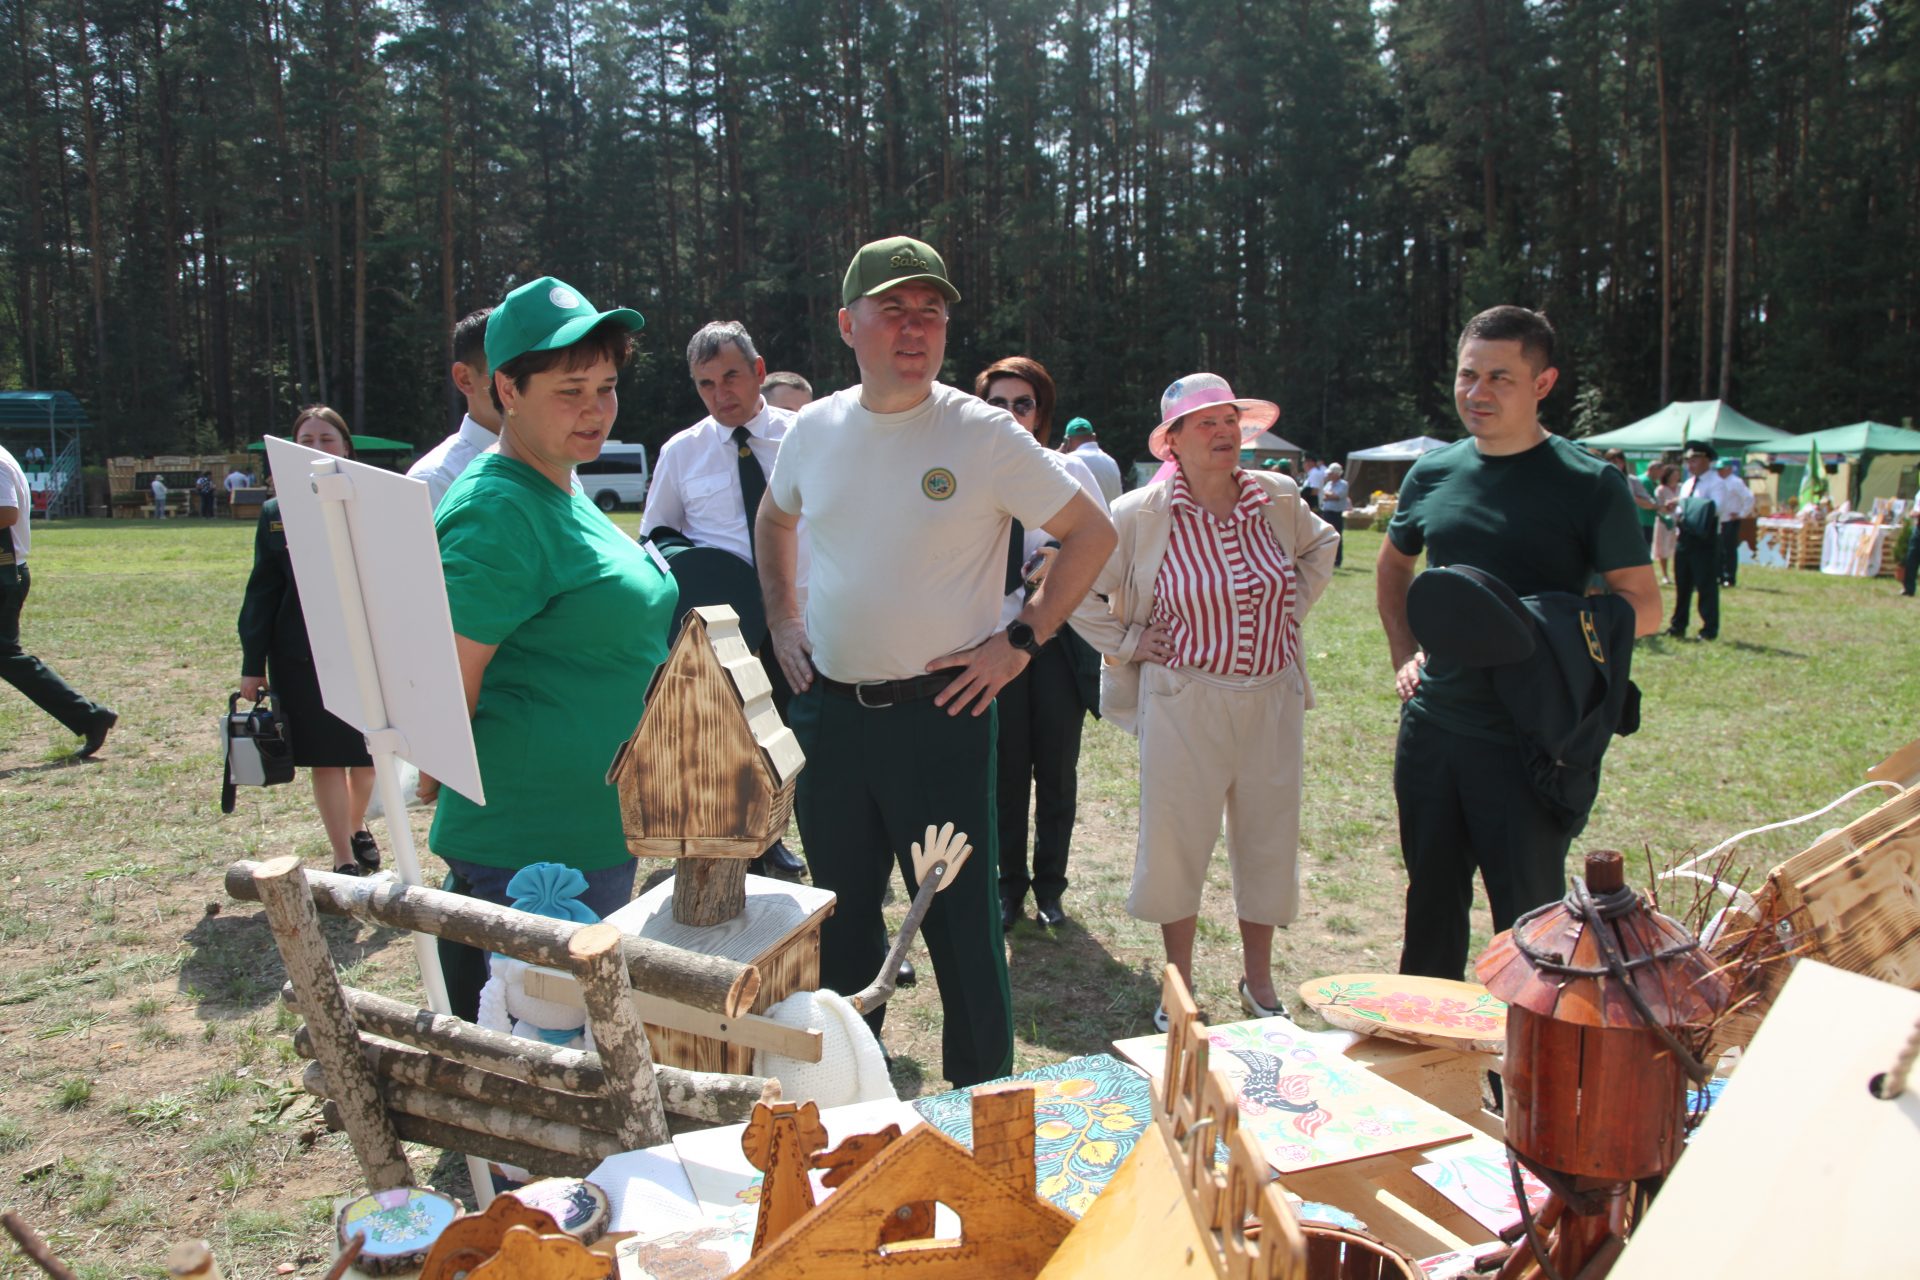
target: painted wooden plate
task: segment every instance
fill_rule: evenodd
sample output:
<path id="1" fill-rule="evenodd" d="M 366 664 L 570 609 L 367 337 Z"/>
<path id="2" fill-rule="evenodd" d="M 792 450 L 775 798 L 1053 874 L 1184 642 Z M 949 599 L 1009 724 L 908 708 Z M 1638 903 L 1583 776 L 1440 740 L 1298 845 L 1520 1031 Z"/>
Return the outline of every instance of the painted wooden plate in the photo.
<path id="1" fill-rule="evenodd" d="M 1330 1024 L 1343 1029 L 1429 1047 L 1497 1054 L 1505 1052 L 1506 1006 L 1478 984 L 1396 974 L 1344 974 L 1310 980 L 1299 987 L 1302 998 Z"/>
<path id="2" fill-rule="evenodd" d="M 551 1215 L 562 1232 L 589 1246 L 602 1238 L 607 1232 L 610 1214 L 609 1200 L 605 1192 L 595 1184 L 580 1178 L 556 1177 L 529 1183 L 513 1190 L 511 1194 L 529 1208 L 544 1211 Z"/>
<path id="3" fill-rule="evenodd" d="M 338 1239 L 343 1245 L 356 1234 L 365 1233 L 366 1242 L 357 1264 L 359 1270 L 371 1276 L 418 1269 L 441 1234 L 463 1211 L 458 1203 L 444 1194 L 424 1188 L 405 1187 L 364 1195 L 342 1206 L 337 1216 Z"/>

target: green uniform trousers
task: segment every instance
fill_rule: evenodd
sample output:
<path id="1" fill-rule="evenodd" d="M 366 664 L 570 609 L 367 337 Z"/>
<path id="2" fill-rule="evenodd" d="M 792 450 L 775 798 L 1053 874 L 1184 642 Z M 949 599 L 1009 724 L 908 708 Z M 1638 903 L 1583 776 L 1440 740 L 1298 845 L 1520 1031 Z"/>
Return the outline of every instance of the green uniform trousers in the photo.
<path id="1" fill-rule="evenodd" d="M 857 992 L 878 977 L 889 948 L 881 905 L 894 865 L 899 867 L 910 894 L 919 888 L 911 868 L 911 844 L 923 841 L 926 828 L 950 822 L 967 835 L 975 851 L 954 881 L 934 898 L 922 930 L 940 992 L 943 1015 L 943 1074 L 959 1088 L 1011 1073 L 1013 1036 L 1010 988 L 999 912 L 995 793 L 997 714 L 950 716 L 929 698 L 872 710 L 814 685 L 791 703 L 790 724 L 807 758 L 796 791 L 796 814 L 814 884 L 837 894 L 837 907 L 821 928 L 821 986 L 845 994 Z M 868 1018 L 877 1034 L 884 1021 L 885 1005 Z"/>
<path id="2" fill-rule="evenodd" d="M 1673 562 L 1675 585 L 1675 607 L 1667 634 L 1677 638 L 1684 637 L 1689 626 L 1692 597 L 1698 592 L 1702 639 L 1716 639 L 1719 629 L 1719 595 L 1721 583 L 1721 568 L 1717 538 L 1691 539 L 1684 535 L 1678 541 Z"/>
<path id="3" fill-rule="evenodd" d="M 20 645 L 19 620 L 32 584 L 27 565 L 0 565 L 0 676 L 77 736 L 86 736 L 107 713 L 107 708 L 78 693 L 40 659 L 24 651 Z M 6 550 L 6 543 L 0 543 L 0 550 Z"/>

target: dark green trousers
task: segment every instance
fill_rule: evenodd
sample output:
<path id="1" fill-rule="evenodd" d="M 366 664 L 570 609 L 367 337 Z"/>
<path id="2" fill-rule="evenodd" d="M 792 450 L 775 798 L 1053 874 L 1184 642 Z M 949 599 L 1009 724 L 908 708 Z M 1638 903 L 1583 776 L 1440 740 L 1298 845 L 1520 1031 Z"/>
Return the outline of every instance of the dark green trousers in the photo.
<path id="1" fill-rule="evenodd" d="M 1721 568 L 1717 538 L 1689 539 L 1683 535 L 1678 541 L 1673 562 L 1675 583 L 1675 606 L 1668 633 L 1677 638 L 1684 637 L 1689 626 L 1692 597 L 1698 591 L 1701 636 L 1706 639 L 1716 639 L 1719 628 L 1719 596 L 1721 581 Z"/>
<path id="2" fill-rule="evenodd" d="M 77 692 L 39 658 L 22 650 L 19 640 L 19 620 L 32 582 L 27 565 L 0 565 L 0 676 L 77 736 L 85 736 L 108 709 Z M 0 542 L 0 550 L 6 550 L 6 544 Z"/>
<path id="3" fill-rule="evenodd" d="M 899 866 L 910 894 L 919 888 L 911 869 L 910 845 L 923 840 L 926 828 L 950 822 L 967 834 L 975 851 L 954 881 L 935 897 L 922 930 L 940 992 L 943 1015 L 943 1074 L 956 1086 L 967 1086 L 1011 1073 L 1013 1040 L 1011 998 L 999 912 L 995 788 L 997 714 L 950 716 L 928 699 L 873 710 L 814 686 L 791 703 L 790 724 L 807 758 L 796 791 L 796 814 L 814 884 L 838 895 L 835 910 L 822 927 L 821 986 L 848 995 L 877 978 L 889 948 L 881 905 L 893 868 Z M 868 1018 L 877 1034 L 884 1022 L 885 1005 Z"/>

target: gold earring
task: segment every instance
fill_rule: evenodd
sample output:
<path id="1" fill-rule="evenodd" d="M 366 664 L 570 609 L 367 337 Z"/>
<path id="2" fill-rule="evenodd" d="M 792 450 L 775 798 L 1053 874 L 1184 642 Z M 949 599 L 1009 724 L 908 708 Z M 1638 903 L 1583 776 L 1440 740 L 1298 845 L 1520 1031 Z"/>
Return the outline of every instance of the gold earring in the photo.
<path id="1" fill-rule="evenodd" d="M 512 417 L 517 416 L 517 409 L 509 408 L 507 411 L 507 416 Z"/>

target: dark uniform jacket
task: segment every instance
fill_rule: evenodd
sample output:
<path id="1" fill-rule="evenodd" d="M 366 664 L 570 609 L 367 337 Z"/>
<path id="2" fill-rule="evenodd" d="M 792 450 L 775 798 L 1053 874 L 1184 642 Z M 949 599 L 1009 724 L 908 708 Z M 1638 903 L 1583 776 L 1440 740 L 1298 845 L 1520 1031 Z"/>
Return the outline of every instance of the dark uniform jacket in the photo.
<path id="1" fill-rule="evenodd" d="M 242 675 L 267 675 L 266 662 L 270 652 L 276 661 L 312 662 L 309 640 L 277 499 L 264 502 L 256 532 L 255 561 L 246 588 L 238 625 L 243 653 Z"/>
<path id="2" fill-rule="evenodd" d="M 1488 670 L 1497 694 L 1515 722 L 1524 762 L 1537 795 L 1576 834 L 1583 829 L 1598 790 L 1602 760 L 1613 736 L 1632 734 L 1640 725 L 1640 693 L 1629 677 L 1636 621 L 1632 604 L 1620 596 L 1543 593 L 1520 598 L 1536 629 L 1536 647 L 1530 659 Z"/>

